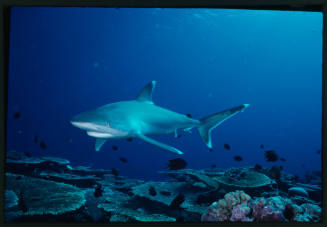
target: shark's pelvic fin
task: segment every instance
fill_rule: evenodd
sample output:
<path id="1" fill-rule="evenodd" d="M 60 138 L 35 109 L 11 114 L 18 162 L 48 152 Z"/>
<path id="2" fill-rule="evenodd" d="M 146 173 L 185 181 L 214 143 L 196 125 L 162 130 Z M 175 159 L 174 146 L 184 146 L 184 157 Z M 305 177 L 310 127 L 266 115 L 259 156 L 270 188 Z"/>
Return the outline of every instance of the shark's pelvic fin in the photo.
<path id="1" fill-rule="evenodd" d="M 217 113 L 214 114 L 204 118 L 200 120 L 200 126 L 198 126 L 198 130 L 200 135 L 202 139 L 209 148 L 212 148 L 211 137 L 211 130 L 218 126 L 219 125 L 224 121 L 235 115 L 240 112 L 244 112 L 242 111 L 250 105 L 248 104 L 243 104 L 243 105 Z"/>
<path id="2" fill-rule="evenodd" d="M 96 138 L 95 143 L 95 150 L 98 151 L 99 151 L 102 146 L 106 141 L 107 139 Z"/>
<path id="3" fill-rule="evenodd" d="M 140 101 L 145 102 L 153 103 L 152 98 L 152 94 L 155 87 L 156 81 L 152 81 L 146 85 L 141 91 L 138 95 L 136 99 L 136 100 Z"/>
<path id="4" fill-rule="evenodd" d="M 159 147 L 163 149 L 165 149 L 174 153 L 181 154 L 183 154 L 183 152 L 173 147 L 162 143 L 152 139 L 144 135 L 140 134 L 139 133 L 138 137 L 143 140 L 149 143 Z"/>

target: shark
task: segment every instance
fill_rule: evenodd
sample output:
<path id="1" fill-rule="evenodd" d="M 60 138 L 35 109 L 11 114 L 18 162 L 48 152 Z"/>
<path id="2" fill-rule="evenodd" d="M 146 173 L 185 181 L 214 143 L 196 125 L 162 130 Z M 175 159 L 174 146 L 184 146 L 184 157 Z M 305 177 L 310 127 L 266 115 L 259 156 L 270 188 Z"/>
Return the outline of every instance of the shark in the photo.
<path id="1" fill-rule="evenodd" d="M 212 150 L 211 131 L 223 122 L 239 113 L 244 111 L 250 104 L 245 104 L 210 115 L 199 120 L 190 117 L 159 106 L 152 101 L 153 92 L 157 81 L 151 81 L 141 90 L 135 99 L 131 100 L 112 103 L 78 114 L 71 119 L 71 124 L 76 127 L 86 131 L 87 135 L 95 138 L 94 147 L 95 151 L 99 151 L 105 142 L 112 139 L 138 138 L 163 149 L 178 154 L 183 154 L 182 151 L 174 147 L 160 142 L 150 137 L 151 135 L 164 134 L 172 134 L 177 138 L 179 130 L 190 132 L 194 128 L 196 128 L 205 145 Z"/>

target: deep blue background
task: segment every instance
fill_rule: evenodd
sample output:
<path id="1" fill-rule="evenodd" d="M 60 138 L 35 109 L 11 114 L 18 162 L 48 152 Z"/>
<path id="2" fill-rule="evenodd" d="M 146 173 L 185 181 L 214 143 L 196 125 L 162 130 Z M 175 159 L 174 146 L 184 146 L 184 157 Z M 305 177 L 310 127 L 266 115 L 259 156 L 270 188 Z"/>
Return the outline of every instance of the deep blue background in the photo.
<path id="1" fill-rule="evenodd" d="M 321 147 L 321 99 L 322 53 L 322 13 L 307 12 L 189 9 L 126 9 L 14 7 L 11 14 L 8 119 L 8 150 L 27 151 L 37 155 L 57 156 L 69 159 L 73 165 L 83 165 L 108 169 L 115 167 L 125 176 L 147 179 L 163 179 L 156 171 L 164 169 L 169 159 L 181 157 L 187 161 L 190 168 L 207 168 L 214 164 L 222 168 L 236 166 L 260 164 L 267 166 L 282 164 L 288 173 L 302 174 L 307 170 L 321 170 L 321 156 L 315 152 Z M 183 133 L 181 138 L 177 139 L 168 134 L 153 137 L 184 151 L 184 155 L 179 156 L 136 139 L 131 142 L 123 140 L 108 141 L 98 153 L 94 151 L 94 140 L 83 131 L 72 126 L 69 121 L 75 114 L 112 102 L 133 99 L 144 85 L 152 80 L 158 81 L 153 97 L 156 104 L 181 113 L 190 113 L 198 119 L 210 114 L 245 103 L 252 105 L 244 112 L 226 121 L 212 132 L 214 152 L 209 152 L 196 131 L 191 134 Z M 286 162 L 266 163 L 260 144 L 264 144 L 267 149 L 275 149 L 280 156 L 286 158 Z M 42 150 L 33 141 L 34 132 L 47 143 L 47 150 Z M 243 162 L 236 162 L 232 159 L 236 155 L 243 156 Z M 122 156 L 130 160 L 125 165 L 117 159 Z M 14 119 L 12 113 L 21 112 L 21 119 Z M 224 150 L 223 143 L 231 144 L 231 151 Z M 112 145 L 118 145 L 119 151 L 112 150 Z M 72 138 L 72 143 L 67 143 L 67 137 Z"/>

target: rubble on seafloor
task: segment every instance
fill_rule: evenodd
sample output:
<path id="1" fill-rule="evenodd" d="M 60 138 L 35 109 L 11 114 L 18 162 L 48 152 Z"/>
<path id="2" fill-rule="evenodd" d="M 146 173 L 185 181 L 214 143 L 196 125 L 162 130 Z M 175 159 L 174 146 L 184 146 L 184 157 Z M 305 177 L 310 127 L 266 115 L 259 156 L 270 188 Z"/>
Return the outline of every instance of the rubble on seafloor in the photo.
<path id="1" fill-rule="evenodd" d="M 319 222 L 321 215 L 321 184 L 312 184 L 299 182 L 295 176 L 281 172 L 277 174 L 278 178 L 271 174 L 273 170 L 269 168 L 262 168 L 258 170 L 253 167 L 230 168 L 225 170 L 219 169 L 206 169 L 200 170 L 186 169 L 158 172 L 171 178 L 166 181 L 145 181 L 114 175 L 111 170 L 97 169 L 81 166 L 71 166 L 69 160 L 55 157 L 39 157 L 27 156 L 19 152 L 9 151 L 6 157 L 5 220 L 9 222 L 32 221 L 116 222 L 200 222 L 225 221 L 262 222 L 266 221 L 293 222 Z"/>

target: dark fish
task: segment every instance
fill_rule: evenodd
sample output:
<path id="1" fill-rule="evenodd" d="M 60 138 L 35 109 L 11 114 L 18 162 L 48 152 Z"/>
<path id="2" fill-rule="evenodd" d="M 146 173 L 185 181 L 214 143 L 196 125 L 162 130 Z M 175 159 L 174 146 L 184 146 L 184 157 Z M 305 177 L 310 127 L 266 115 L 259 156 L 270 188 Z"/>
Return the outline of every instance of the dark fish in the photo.
<path id="1" fill-rule="evenodd" d="M 208 149 L 210 150 L 208 151 L 213 152 L 213 149 L 211 148 Z"/>
<path id="2" fill-rule="evenodd" d="M 130 138 L 125 139 L 129 142 L 131 142 L 133 140 L 130 136 Z"/>
<path id="3" fill-rule="evenodd" d="M 124 163 L 127 163 L 128 162 L 126 158 L 122 157 L 120 157 L 119 160 Z"/>
<path id="4" fill-rule="evenodd" d="M 103 190 L 100 184 L 99 183 L 95 189 L 94 194 L 94 195 L 96 198 L 101 197 L 104 191 Z"/>
<path id="5" fill-rule="evenodd" d="M 280 170 L 283 170 L 283 166 L 281 165 L 279 166 Z"/>
<path id="6" fill-rule="evenodd" d="M 167 167 L 171 170 L 177 170 L 185 168 L 187 165 L 187 163 L 181 158 L 177 158 L 175 159 L 169 160 L 169 164 L 168 162 Z"/>
<path id="7" fill-rule="evenodd" d="M 280 166 L 272 166 L 269 171 L 269 173 L 268 173 L 270 177 L 278 181 L 280 180 L 281 175 L 281 171 Z"/>
<path id="8" fill-rule="evenodd" d="M 188 113 L 189 114 L 186 114 L 187 117 L 192 118 L 192 115 Z"/>
<path id="9" fill-rule="evenodd" d="M 19 198 L 18 203 L 18 205 L 23 212 L 27 212 L 27 210 L 28 210 L 24 199 L 24 195 L 22 191 L 20 191 L 18 198 Z"/>
<path id="10" fill-rule="evenodd" d="M 213 164 L 212 163 L 211 168 L 216 168 L 216 166 L 217 165 Z"/>
<path id="11" fill-rule="evenodd" d="M 277 154 L 274 150 L 267 150 L 269 151 L 265 151 L 265 157 L 266 161 L 270 162 L 274 162 L 278 160 L 279 158 Z"/>
<path id="12" fill-rule="evenodd" d="M 284 158 L 280 158 L 281 161 L 285 162 L 287 160 Z"/>
<path id="13" fill-rule="evenodd" d="M 185 196 L 182 194 L 180 192 L 170 204 L 169 207 L 173 209 L 177 209 L 181 207 L 180 206 L 185 200 Z"/>
<path id="14" fill-rule="evenodd" d="M 19 119 L 21 115 L 20 112 L 17 112 L 13 114 L 14 119 Z"/>
<path id="15" fill-rule="evenodd" d="M 112 147 L 113 150 L 118 150 L 118 146 L 114 145 Z"/>
<path id="16" fill-rule="evenodd" d="M 257 171 L 262 170 L 262 166 L 258 164 L 257 163 L 254 167 L 255 170 Z"/>
<path id="17" fill-rule="evenodd" d="M 40 148 L 45 150 L 47 147 L 47 146 L 44 141 L 41 141 L 40 144 Z"/>
<path id="18" fill-rule="evenodd" d="M 167 191 L 160 191 L 160 195 L 161 194 L 165 196 L 170 196 L 171 194 L 171 192 Z"/>
<path id="19" fill-rule="evenodd" d="M 153 196 L 157 195 L 157 193 L 154 187 L 152 186 L 150 186 L 149 189 L 149 193 L 152 197 Z"/>
<path id="20" fill-rule="evenodd" d="M 230 150 L 231 148 L 229 144 L 224 144 L 224 148 L 227 150 Z"/>
<path id="21" fill-rule="evenodd" d="M 261 149 L 264 149 L 264 145 L 262 143 L 260 146 Z"/>
<path id="22" fill-rule="evenodd" d="M 119 173 L 117 169 L 113 168 L 112 167 L 111 172 L 116 178 L 118 176 L 119 174 Z"/>
<path id="23" fill-rule="evenodd" d="M 244 159 L 240 156 L 234 156 L 234 160 L 237 161 L 242 161 Z"/>
<path id="24" fill-rule="evenodd" d="M 32 157 L 32 155 L 28 152 L 24 152 L 24 155 L 27 157 Z"/>
<path id="25" fill-rule="evenodd" d="M 34 140 L 33 138 L 34 143 L 37 143 L 38 141 L 38 136 L 35 132 L 34 136 Z"/>
<path id="26" fill-rule="evenodd" d="M 321 150 L 317 150 L 316 152 L 317 154 L 321 154 Z"/>

